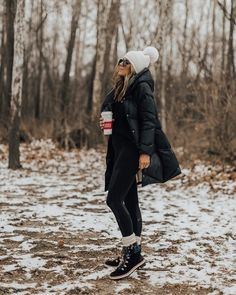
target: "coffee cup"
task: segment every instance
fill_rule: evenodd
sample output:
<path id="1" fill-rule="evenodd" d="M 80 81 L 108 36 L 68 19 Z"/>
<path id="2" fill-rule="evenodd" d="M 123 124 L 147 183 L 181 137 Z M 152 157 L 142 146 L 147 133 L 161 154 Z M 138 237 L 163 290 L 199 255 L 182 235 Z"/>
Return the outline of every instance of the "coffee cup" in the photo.
<path id="1" fill-rule="evenodd" d="M 112 133 L 112 111 L 105 111 L 101 113 L 101 115 L 104 120 L 104 126 L 103 131 L 104 135 L 111 135 Z"/>

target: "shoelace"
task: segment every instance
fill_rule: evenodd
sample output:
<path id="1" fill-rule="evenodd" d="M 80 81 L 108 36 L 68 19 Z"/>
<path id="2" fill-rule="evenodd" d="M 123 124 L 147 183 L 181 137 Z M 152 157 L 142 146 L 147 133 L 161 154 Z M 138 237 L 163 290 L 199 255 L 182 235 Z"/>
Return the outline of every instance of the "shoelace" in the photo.
<path id="1" fill-rule="evenodd" d="M 127 264 L 126 264 L 130 258 L 130 253 L 127 253 L 125 257 L 119 267 L 119 269 L 124 270 L 127 266 Z"/>

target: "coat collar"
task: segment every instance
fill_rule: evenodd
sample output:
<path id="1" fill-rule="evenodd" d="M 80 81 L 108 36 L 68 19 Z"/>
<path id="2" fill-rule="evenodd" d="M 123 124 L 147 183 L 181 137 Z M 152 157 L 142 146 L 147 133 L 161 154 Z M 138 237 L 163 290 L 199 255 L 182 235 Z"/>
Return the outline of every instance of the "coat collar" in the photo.
<path id="1" fill-rule="evenodd" d="M 135 75 L 130 79 L 126 93 L 126 95 L 131 93 L 139 83 L 144 82 L 148 83 L 152 90 L 153 92 L 154 90 L 154 83 L 150 70 L 148 68 L 144 68 L 141 72 Z"/>

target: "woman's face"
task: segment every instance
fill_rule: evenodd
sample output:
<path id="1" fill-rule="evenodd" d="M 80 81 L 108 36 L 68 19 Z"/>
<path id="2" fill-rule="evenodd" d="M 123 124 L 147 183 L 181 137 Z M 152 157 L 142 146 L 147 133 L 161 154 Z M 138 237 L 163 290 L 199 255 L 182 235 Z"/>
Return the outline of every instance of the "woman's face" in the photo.
<path id="1" fill-rule="evenodd" d="M 131 70 L 131 65 L 129 61 L 127 60 L 129 59 L 123 58 L 119 60 L 118 65 L 118 75 L 123 76 L 125 76 L 129 74 Z"/>

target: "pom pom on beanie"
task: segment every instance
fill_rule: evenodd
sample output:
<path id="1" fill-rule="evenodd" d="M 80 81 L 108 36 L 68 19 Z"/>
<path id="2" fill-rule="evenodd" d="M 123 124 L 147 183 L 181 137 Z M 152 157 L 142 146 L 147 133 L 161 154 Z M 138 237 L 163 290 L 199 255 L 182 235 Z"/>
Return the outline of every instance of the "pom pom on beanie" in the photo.
<path id="1" fill-rule="evenodd" d="M 158 60 L 159 56 L 159 52 L 158 51 L 155 47 L 149 46 L 142 51 L 130 51 L 126 53 L 124 57 L 128 59 L 133 66 L 136 73 L 137 73 L 141 72 L 144 68 L 149 66 L 149 65 L 154 63 Z"/>
<path id="2" fill-rule="evenodd" d="M 146 47 L 143 51 L 144 55 L 148 55 L 150 58 L 150 62 L 151 64 L 155 63 L 158 59 L 159 58 L 159 54 L 158 50 L 154 47 L 148 46 L 150 47 Z"/>

